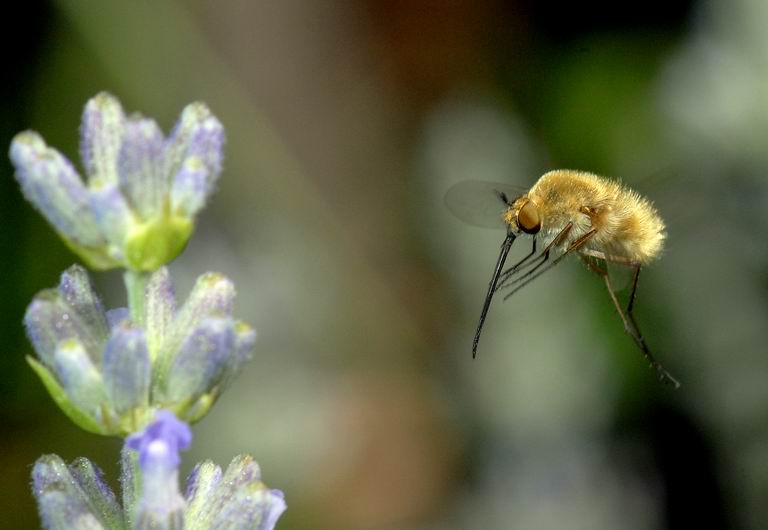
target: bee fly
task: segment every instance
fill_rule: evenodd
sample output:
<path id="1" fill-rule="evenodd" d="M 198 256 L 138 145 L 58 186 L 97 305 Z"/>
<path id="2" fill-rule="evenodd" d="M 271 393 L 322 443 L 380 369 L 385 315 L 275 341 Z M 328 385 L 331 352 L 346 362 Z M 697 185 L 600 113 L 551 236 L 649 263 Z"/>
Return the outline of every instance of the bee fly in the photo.
<path id="1" fill-rule="evenodd" d="M 545 174 L 526 192 L 522 193 L 508 185 L 469 181 L 456 184 L 446 193 L 446 204 L 453 213 L 469 223 L 482 226 L 504 226 L 506 232 L 482 308 L 471 351 L 476 356 L 480 335 L 494 295 L 503 290 L 505 300 L 573 253 L 591 270 L 602 278 L 625 329 L 662 381 L 679 388 L 679 383 L 652 355 L 633 316 L 633 310 L 641 267 L 655 260 L 661 253 L 666 235 L 664 222 L 649 201 L 621 183 L 586 172 L 571 170 L 555 170 Z M 608 272 L 609 266 L 625 268 L 631 272 L 631 286 L 627 307 L 622 307 Z M 507 256 L 515 240 L 522 235 L 532 235 L 532 250 L 512 267 L 504 268 Z M 494 197 L 494 206 L 473 204 L 471 199 L 481 196 Z"/>

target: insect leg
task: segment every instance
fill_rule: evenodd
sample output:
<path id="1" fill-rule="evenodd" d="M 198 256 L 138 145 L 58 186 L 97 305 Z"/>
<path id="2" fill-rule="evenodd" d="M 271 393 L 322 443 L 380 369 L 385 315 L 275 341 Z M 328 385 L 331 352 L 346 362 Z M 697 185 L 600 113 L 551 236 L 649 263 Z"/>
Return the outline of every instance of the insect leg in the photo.
<path id="1" fill-rule="evenodd" d="M 601 277 L 605 274 L 607 274 L 607 270 L 600 267 L 594 261 L 590 261 L 589 257 L 597 257 L 590 253 L 582 251 L 578 253 L 579 257 L 586 266 L 593 272 Z M 599 258 L 604 260 L 606 259 L 604 256 Z"/>
<path id="2" fill-rule="evenodd" d="M 535 274 L 538 269 L 548 261 L 551 249 L 556 246 L 560 245 L 565 239 L 572 228 L 572 223 L 568 223 L 547 246 L 540 255 L 533 260 L 517 270 L 511 270 L 516 267 L 512 267 L 505 276 L 503 280 L 497 288 L 497 290 L 509 287 Z M 511 276 L 530 268 L 524 275 L 513 280 Z M 527 256 L 526 259 L 531 256 Z"/>
<path id="3" fill-rule="evenodd" d="M 571 243 L 562 254 L 553 261 L 549 263 L 542 269 L 537 271 L 544 262 L 543 262 L 527 273 L 511 282 L 507 283 L 506 287 L 518 284 L 513 290 L 505 295 L 503 300 L 507 300 L 510 297 L 542 274 L 546 272 L 559 263 L 572 252 L 577 250 L 587 243 L 597 231 L 593 229 L 588 232 L 580 236 Z"/>
<path id="4" fill-rule="evenodd" d="M 633 275 L 631 292 L 630 293 L 629 300 L 627 308 L 627 313 L 633 321 L 632 312 L 636 295 L 640 272 L 640 266 L 639 264 L 635 266 Z"/>
<path id="5" fill-rule="evenodd" d="M 503 272 L 499 278 L 500 285 L 506 281 L 509 276 L 517 272 L 525 264 L 536 252 L 536 247 L 537 241 L 534 236 L 531 252 L 515 264 Z M 530 262 L 529 265 L 534 262 Z"/>
<path id="6" fill-rule="evenodd" d="M 680 384 L 655 358 L 651 353 L 641 333 L 632 313 L 639 278 L 640 268 L 640 264 L 634 264 L 633 280 L 628 307 L 625 313 L 615 293 L 607 273 L 600 274 L 603 278 L 612 301 L 624 325 L 625 332 L 631 336 L 636 344 L 640 349 L 652 368 L 656 371 L 661 381 L 670 384 L 675 388 L 679 388 Z"/>
<path id="7" fill-rule="evenodd" d="M 551 252 L 547 249 L 533 259 L 514 270 L 507 270 L 508 274 L 504 278 L 497 287 L 497 290 L 505 289 L 513 285 L 532 274 L 541 267 L 544 263 L 548 261 Z M 515 278 L 518 274 L 525 272 L 522 276 Z"/>

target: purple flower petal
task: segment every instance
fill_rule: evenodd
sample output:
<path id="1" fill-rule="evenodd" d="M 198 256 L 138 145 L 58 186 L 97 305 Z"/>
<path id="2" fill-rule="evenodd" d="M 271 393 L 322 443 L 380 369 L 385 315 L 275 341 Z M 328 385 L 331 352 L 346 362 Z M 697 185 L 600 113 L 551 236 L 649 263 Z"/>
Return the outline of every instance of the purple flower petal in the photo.
<path id="1" fill-rule="evenodd" d="M 222 472 L 221 468 L 210 461 L 204 461 L 196 465 L 188 478 L 185 496 L 187 503 L 187 508 L 186 515 L 192 520 L 199 520 L 199 516 L 204 510 L 212 495 L 220 483 L 222 476 Z"/>
<path id="2" fill-rule="evenodd" d="M 233 353 L 230 358 L 221 385 L 222 389 L 228 386 L 239 372 L 243 364 L 250 359 L 257 335 L 255 330 L 249 325 L 241 321 L 236 321 L 234 326 L 235 338 L 233 349 Z"/>
<path id="3" fill-rule="evenodd" d="M 83 457 L 75 459 L 68 467 L 71 475 L 88 498 L 94 511 L 105 524 L 105 528 L 120 528 L 124 527 L 122 511 L 113 492 L 104 481 L 102 471 L 90 461 Z"/>
<path id="4" fill-rule="evenodd" d="M 191 292 L 186 301 L 178 312 L 162 348 L 163 354 L 169 356 L 165 363 L 176 353 L 189 334 L 197 325 L 200 320 L 210 315 L 231 315 L 233 309 L 235 294 L 234 284 L 227 278 L 217 273 L 206 273 L 198 278 Z"/>
<path id="5" fill-rule="evenodd" d="M 130 204 L 141 217 L 145 221 L 162 213 L 163 203 L 170 186 L 169 178 L 163 173 L 164 139 L 163 134 L 154 120 L 136 117 L 126 120 L 118 161 L 118 166 L 120 187 L 125 193 Z"/>
<path id="6" fill-rule="evenodd" d="M 279 518 L 287 508 L 284 494 L 281 490 L 275 489 L 271 489 L 264 500 L 263 515 L 263 520 L 256 530 L 273 530 Z"/>
<path id="7" fill-rule="evenodd" d="M 61 235 L 77 244 L 85 246 L 97 246 L 104 243 L 89 208 L 87 191 L 80 177 L 69 161 L 54 149 L 47 147 L 42 138 L 35 132 L 29 131 L 17 135 L 12 142 L 9 155 L 16 170 L 16 177 L 25 196 L 55 228 Z"/>
<path id="8" fill-rule="evenodd" d="M 84 270 L 78 266 L 74 266 L 63 273 L 58 290 L 45 290 L 38 294 L 28 308 L 24 318 L 27 333 L 39 357 L 50 366 L 52 362 L 51 356 L 60 342 L 67 339 L 76 339 L 82 344 L 95 365 L 100 366 L 101 351 L 106 335 L 106 321 L 104 316 L 99 316 L 102 309 L 101 304 L 92 289 Z M 73 303 L 70 307 L 68 300 Z"/>
<path id="9" fill-rule="evenodd" d="M 56 292 L 52 289 L 38 293 L 26 310 L 24 321 L 27 335 L 39 358 L 48 366 L 53 366 L 53 354 L 59 341 L 64 339 L 77 337 L 77 331 L 68 325 L 70 320 L 64 318 L 67 314 L 65 309 L 58 302 Z"/>
<path id="10" fill-rule="evenodd" d="M 147 341 L 151 359 L 156 357 L 171 327 L 176 310 L 175 305 L 175 294 L 167 267 L 162 267 L 152 274 L 145 291 L 145 316 Z"/>
<path id="11" fill-rule="evenodd" d="M 209 171 L 200 158 L 195 157 L 191 157 L 186 159 L 181 169 L 176 175 L 173 182 L 172 193 L 172 207 L 174 211 L 182 215 L 193 217 L 204 205 L 209 191 Z"/>
<path id="12" fill-rule="evenodd" d="M 186 159 L 191 156 L 200 158 L 208 170 L 210 182 L 208 188 L 210 190 L 221 169 L 222 152 L 225 137 L 223 127 L 216 117 L 212 114 L 205 104 L 197 102 L 185 107 L 166 144 L 166 168 L 167 174 L 173 177 L 180 171 Z"/>
<path id="13" fill-rule="evenodd" d="M 221 380 L 226 372 L 229 361 L 233 353 L 234 339 L 233 322 L 228 318 L 209 317 L 202 320 L 187 338 L 174 359 L 167 376 L 165 396 L 175 402 L 192 402 L 202 394 L 212 391 Z"/>
<path id="14" fill-rule="evenodd" d="M 211 180 L 209 184 L 209 190 L 211 189 L 221 170 L 222 156 L 223 146 L 225 141 L 224 128 L 217 118 L 211 114 L 209 110 L 204 108 L 208 115 L 204 117 L 194 129 L 190 137 L 187 153 L 187 157 L 196 157 L 203 161 L 208 170 L 209 176 Z"/>
<path id="15" fill-rule="evenodd" d="M 151 365 L 144 333 L 140 328 L 123 325 L 116 328 L 107 343 L 104 351 L 103 370 L 104 383 L 109 400 L 114 410 L 120 415 L 137 408 L 146 407 L 148 403 L 151 374 Z"/>
<path id="16" fill-rule="evenodd" d="M 103 305 L 94 290 L 87 272 L 84 268 L 78 265 L 73 265 L 62 274 L 58 288 L 59 293 L 66 304 L 73 309 L 83 323 L 92 333 L 95 341 L 102 342 L 108 336 L 108 325 Z"/>
<path id="17" fill-rule="evenodd" d="M 89 183 L 95 182 L 117 184 L 118 180 L 118 171 L 117 162 L 124 131 L 125 119 L 124 113 L 119 101 L 109 93 L 102 92 L 87 102 L 82 118 L 81 133 L 81 154 L 89 179 Z"/>
<path id="18" fill-rule="evenodd" d="M 92 186 L 90 193 L 90 205 L 97 224 L 108 241 L 117 248 L 121 249 L 128 233 L 134 221 L 134 215 L 116 183 Z"/>
<path id="19" fill-rule="evenodd" d="M 168 469 L 176 469 L 180 463 L 179 451 L 188 449 L 191 443 L 192 435 L 188 425 L 177 419 L 175 415 L 169 411 L 159 410 L 156 415 L 154 422 L 150 424 L 141 432 L 129 436 L 126 441 L 126 446 L 138 452 L 140 465 L 143 471 L 147 472 L 157 468 Z"/>
<path id="20" fill-rule="evenodd" d="M 107 311 L 106 316 L 110 331 L 130 318 L 130 312 L 128 308 L 124 307 L 116 308 Z"/>
<path id="21" fill-rule="evenodd" d="M 82 345 L 75 339 L 69 339 L 59 343 L 54 353 L 52 368 L 59 382 L 72 403 L 91 416 L 95 417 L 106 399 L 102 376 Z"/>
<path id="22" fill-rule="evenodd" d="M 140 478 L 141 482 L 140 497 L 137 504 L 135 529 L 174 529 L 183 527 L 184 500 L 178 489 L 178 480 L 179 450 L 187 449 L 191 442 L 191 432 L 187 424 L 180 421 L 169 411 L 162 410 L 157 412 L 154 422 L 149 425 L 141 432 L 130 436 L 126 441 L 126 447 L 138 452 L 139 465 L 142 472 Z"/>

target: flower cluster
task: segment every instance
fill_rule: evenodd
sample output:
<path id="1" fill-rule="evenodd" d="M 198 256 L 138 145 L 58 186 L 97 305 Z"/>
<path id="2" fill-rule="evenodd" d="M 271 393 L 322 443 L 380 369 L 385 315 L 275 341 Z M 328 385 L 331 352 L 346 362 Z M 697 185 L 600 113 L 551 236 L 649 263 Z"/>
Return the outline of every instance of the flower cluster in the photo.
<path id="1" fill-rule="evenodd" d="M 118 100 L 103 92 L 86 103 L 81 131 L 81 152 L 88 180 L 83 181 L 70 162 L 32 130 L 18 134 L 9 151 L 23 193 L 48 220 L 70 248 L 92 269 L 124 268 L 128 307 L 105 310 L 84 268 L 75 264 L 63 273 L 57 288 L 41 291 L 28 307 L 23 321 L 37 356 L 27 359 L 58 406 L 81 428 L 97 434 L 127 436 L 122 457 L 122 504 L 106 485 L 98 468 L 84 457 L 68 465 L 57 455 L 42 456 L 33 468 L 33 489 L 47 530 L 89 529 L 98 530 L 272 530 L 286 506 L 281 491 L 268 489 L 261 481 L 259 467 L 249 455 L 236 456 L 225 472 L 209 461 L 197 465 L 182 496 L 178 487 L 179 450 L 188 449 L 192 438 L 189 424 L 205 415 L 250 356 L 257 335 L 251 326 L 233 317 L 234 285 L 224 275 L 209 273 L 200 276 L 185 302 L 178 307 L 167 265 L 182 251 L 193 231 L 195 214 L 203 207 L 220 173 L 224 132 L 221 124 L 202 103 L 187 105 L 171 135 L 166 139 L 154 121 L 138 115 L 126 116 Z"/>
<path id="2" fill-rule="evenodd" d="M 158 409 L 169 409 L 186 421 L 194 422 L 205 414 L 248 357 L 255 341 L 255 331 L 248 325 L 232 318 L 234 285 L 220 274 L 207 273 L 198 279 L 186 302 L 177 309 L 168 271 L 163 267 L 150 276 L 143 294 L 144 319 L 133 319 L 126 307 L 105 311 L 93 289 L 86 271 L 76 264 L 63 273 L 58 288 L 40 292 L 28 308 L 24 320 L 28 334 L 40 361 L 30 357 L 29 361 L 59 406 L 83 429 L 100 434 L 128 434 L 142 428 Z"/>
<path id="3" fill-rule="evenodd" d="M 118 502 L 115 495 L 105 483 L 99 468 L 85 458 L 80 458 L 68 465 L 57 455 L 47 455 L 39 458 L 33 469 L 33 488 L 38 500 L 42 519 L 48 530 L 88 529 L 93 530 L 173 530 L 272 530 L 286 507 L 282 491 L 267 488 L 261 481 L 260 469 L 249 455 L 234 457 L 226 471 L 208 461 L 198 464 L 190 475 L 184 496 L 178 489 L 179 450 L 185 449 L 191 444 L 191 434 L 188 427 L 166 411 L 159 411 L 155 421 L 142 431 L 128 438 L 123 450 L 122 465 L 123 505 Z"/>
<path id="4" fill-rule="evenodd" d="M 24 194 L 53 226 L 70 248 L 95 270 L 122 267 L 134 270 L 151 271 L 172 260 L 183 250 L 193 230 L 195 214 L 202 208 L 218 177 L 221 167 L 224 132 L 221 124 L 202 103 L 193 103 L 185 108 L 171 135 L 166 140 L 156 122 L 138 115 L 126 116 L 118 100 L 107 93 L 101 93 L 89 101 L 85 108 L 81 130 L 81 153 L 87 176 L 85 183 L 70 162 L 56 150 L 48 146 L 37 132 L 29 131 L 18 134 L 11 143 L 10 157 L 16 169 L 16 175 Z"/>

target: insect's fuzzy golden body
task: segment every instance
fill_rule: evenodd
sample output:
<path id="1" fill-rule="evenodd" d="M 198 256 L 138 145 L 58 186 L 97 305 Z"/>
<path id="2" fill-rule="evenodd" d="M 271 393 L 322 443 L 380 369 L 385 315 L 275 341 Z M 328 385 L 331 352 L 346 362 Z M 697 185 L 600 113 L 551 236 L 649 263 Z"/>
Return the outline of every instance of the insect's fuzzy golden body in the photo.
<path id="1" fill-rule="evenodd" d="M 644 265 L 656 258 L 661 252 L 666 235 L 664 223 L 651 203 L 637 193 L 618 182 L 586 172 L 570 170 L 556 170 L 544 174 L 526 194 L 516 200 L 505 214 L 505 221 L 513 226 L 521 207 L 529 200 L 536 205 L 541 221 L 541 231 L 546 239 L 554 238 L 569 223 L 573 224 L 564 241 L 564 245 L 571 243 L 590 231 L 595 231 L 581 250 L 593 250 L 630 262 Z"/>

